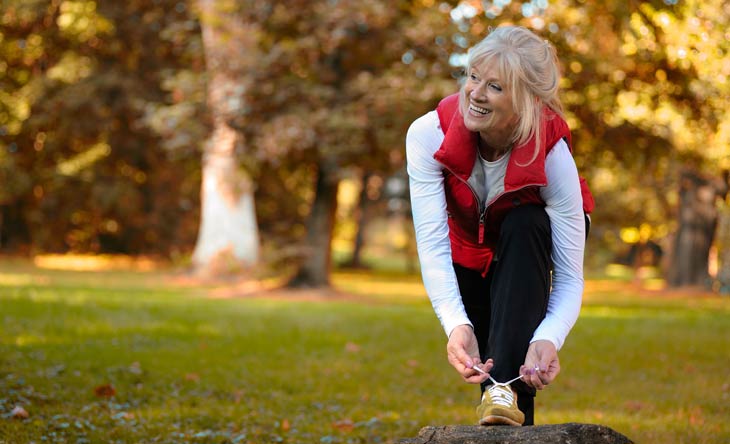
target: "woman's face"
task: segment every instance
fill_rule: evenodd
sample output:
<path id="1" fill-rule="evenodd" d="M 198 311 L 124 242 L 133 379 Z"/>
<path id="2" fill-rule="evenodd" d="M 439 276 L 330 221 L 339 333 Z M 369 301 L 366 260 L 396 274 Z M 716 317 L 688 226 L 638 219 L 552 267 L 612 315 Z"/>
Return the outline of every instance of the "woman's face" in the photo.
<path id="1" fill-rule="evenodd" d="M 486 132 L 511 133 L 518 122 L 518 117 L 513 107 L 512 96 L 505 79 L 500 78 L 498 71 L 493 63 L 487 61 L 477 66 L 473 66 L 464 88 L 466 95 L 466 109 L 464 113 L 464 124 L 470 131 L 479 132 Z"/>

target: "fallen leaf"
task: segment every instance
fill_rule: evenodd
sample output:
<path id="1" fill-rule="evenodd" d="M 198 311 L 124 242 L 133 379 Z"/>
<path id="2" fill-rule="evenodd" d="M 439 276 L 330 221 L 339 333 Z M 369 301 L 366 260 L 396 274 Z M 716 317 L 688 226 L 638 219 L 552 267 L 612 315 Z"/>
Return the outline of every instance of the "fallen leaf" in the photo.
<path id="1" fill-rule="evenodd" d="M 196 373 L 193 372 L 185 374 L 184 379 L 187 381 L 197 382 L 200 380 L 200 376 Z"/>
<path id="2" fill-rule="evenodd" d="M 29 417 L 29 413 L 22 407 L 20 406 L 16 406 L 11 412 L 11 417 L 21 419 L 26 419 Z"/>
<path id="3" fill-rule="evenodd" d="M 345 351 L 353 353 L 359 352 L 361 348 L 358 344 L 351 342 L 347 342 L 345 346 Z"/>
<path id="4" fill-rule="evenodd" d="M 112 398 L 116 394 L 116 390 L 114 388 L 111 384 L 104 384 L 98 386 L 94 388 L 94 394 L 98 397 Z"/>
<path id="5" fill-rule="evenodd" d="M 629 400 L 629 401 L 624 402 L 624 407 L 629 411 L 633 412 L 637 412 L 645 408 L 646 404 L 640 401 L 633 400 Z"/>
<path id="6" fill-rule="evenodd" d="M 354 424 L 352 420 L 348 419 L 343 419 L 332 423 L 332 426 L 336 429 L 340 431 L 345 433 L 350 432 L 354 429 Z"/>
<path id="7" fill-rule="evenodd" d="M 288 419 L 284 419 L 281 423 L 281 429 L 284 431 L 289 431 L 291 427 L 290 423 Z"/>

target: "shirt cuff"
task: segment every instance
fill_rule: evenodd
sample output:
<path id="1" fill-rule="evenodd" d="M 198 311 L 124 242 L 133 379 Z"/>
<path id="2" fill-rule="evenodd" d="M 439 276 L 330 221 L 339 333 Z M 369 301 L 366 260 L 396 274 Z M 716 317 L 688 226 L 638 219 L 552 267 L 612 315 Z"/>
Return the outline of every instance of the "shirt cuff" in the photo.
<path id="1" fill-rule="evenodd" d="M 568 333 L 562 335 L 560 331 L 561 330 L 560 326 L 561 322 L 558 320 L 551 320 L 549 317 L 544 319 L 535 331 L 530 342 L 531 343 L 541 340 L 547 340 L 553 343 L 553 344 L 558 352 L 561 348 Z"/>
<path id="2" fill-rule="evenodd" d="M 455 319 L 450 322 L 443 322 L 443 327 L 448 338 L 455 328 L 461 325 L 469 325 L 473 330 L 473 324 L 466 317 L 462 319 Z"/>

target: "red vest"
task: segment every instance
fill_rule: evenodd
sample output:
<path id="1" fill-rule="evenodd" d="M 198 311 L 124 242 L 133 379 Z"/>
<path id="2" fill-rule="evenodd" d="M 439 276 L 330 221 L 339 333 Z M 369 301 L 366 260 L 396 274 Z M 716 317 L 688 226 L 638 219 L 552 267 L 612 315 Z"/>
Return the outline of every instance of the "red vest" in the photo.
<path id="1" fill-rule="evenodd" d="M 469 131 L 464 125 L 463 117 L 459 109 L 459 93 L 443 98 L 437 108 L 441 128 L 446 138 L 433 157 L 444 166 L 444 182 L 453 262 L 486 275 L 492 261 L 501 224 L 509 209 L 525 204 L 545 205 L 539 193 L 539 188 L 547 185 L 545 170 L 545 159 L 547 154 L 560 139 L 565 139 L 567 144 L 571 147 L 571 136 L 567 123 L 552 110 L 545 108 L 546 118 L 542 121 L 540 150 L 534 160 L 528 164 L 533 157 L 535 146 L 534 137 L 512 150 L 503 181 L 505 191 L 490 202 L 484 203 L 483 174 L 477 161 L 478 133 Z M 593 198 L 581 179 L 584 211 L 590 213 L 593 208 Z"/>

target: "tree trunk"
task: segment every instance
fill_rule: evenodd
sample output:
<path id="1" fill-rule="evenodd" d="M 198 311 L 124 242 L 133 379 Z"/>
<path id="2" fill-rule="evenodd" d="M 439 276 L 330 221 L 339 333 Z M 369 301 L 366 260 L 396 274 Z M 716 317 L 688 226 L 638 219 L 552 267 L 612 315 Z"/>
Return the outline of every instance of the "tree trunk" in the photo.
<path id="1" fill-rule="evenodd" d="M 337 205 L 337 196 L 339 181 L 336 167 L 321 162 L 319 166 L 315 189 L 315 196 L 310 215 L 307 221 L 306 249 L 303 261 L 294 277 L 289 282 L 289 287 L 326 287 L 330 285 L 329 279 L 331 264 L 331 248 Z"/>
<path id="2" fill-rule="evenodd" d="M 373 174 L 367 171 L 363 173 L 362 182 L 362 187 L 359 194 L 357 206 L 355 214 L 356 233 L 353 243 L 353 251 L 351 259 L 345 266 L 357 269 L 365 268 L 362 259 L 362 252 L 365 242 L 365 231 L 369 217 L 370 200 L 368 196 L 368 183 Z"/>
<path id="3" fill-rule="evenodd" d="M 716 236 L 716 246 L 718 254 L 718 268 L 716 288 L 720 293 L 725 295 L 730 294 L 730 203 L 727 198 L 730 192 L 730 171 L 723 171 L 724 188 L 720 194 L 722 194 L 718 212 L 718 226 Z"/>
<path id="4" fill-rule="evenodd" d="M 719 191 L 716 184 L 704 178 L 692 171 L 684 171 L 680 180 L 679 225 L 675 240 L 669 282 L 670 286 L 705 286 L 709 284 L 708 265 L 708 260 L 717 222 L 718 212 L 715 204 Z"/>
<path id="5" fill-rule="evenodd" d="M 365 233 L 367 225 L 369 221 L 371 202 L 369 191 L 369 185 L 370 179 L 376 175 L 366 163 L 363 167 L 362 181 L 362 187 L 360 191 L 355 215 L 356 233 L 353 246 L 353 251 L 351 260 L 345 265 L 352 268 L 366 268 L 362 261 L 362 253 L 365 242 Z M 373 122 L 373 116 L 368 116 L 369 123 L 364 130 L 364 139 L 367 146 L 367 156 L 374 158 L 379 155 L 380 149 L 376 129 Z"/>
<path id="6" fill-rule="evenodd" d="M 237 137 L 236 131 L 224 124 L 216 127 L 206 144 L 203 163 L 202 197 L 201 222 L 193 259 L 197 271 L 207 273 L 223 272 L 226 268 L 237 265 L 252 266 L 258 261 L 259 247 L 258 232 L 253 195 L 253 186 L 249 177 L 241 172 L 237 165 L 234 149 Z"/>
<path id="7" fill-rule="evenodd" d="M 198 0 L 208 76 L 207 99 L 214 129 L 204 146 L 201 194 L 201 222 L 197 241 L 193 256 L 193 263 L 197 272 L 214 274 L 254 265 L 259 259 L 259 239 L 255 212 L 253 183 L 249 175 L 239 168 L 236 156 L 236 147 L 245 143 L 241 134 L 230 125 L 231 121 L 245 113 L 246 76 L 255 66 L 256 57 L 255 24 L 247 23 L 234 11 L 224 10 L 216 0 Z"/>
<path id="8" fill-rule="evenodd" d="M 718 260 L 717 289 L 721 294 L 730 294 L 730 206 L 727 202 L 723 202 L 719 218 L 717 237 Z"/>

